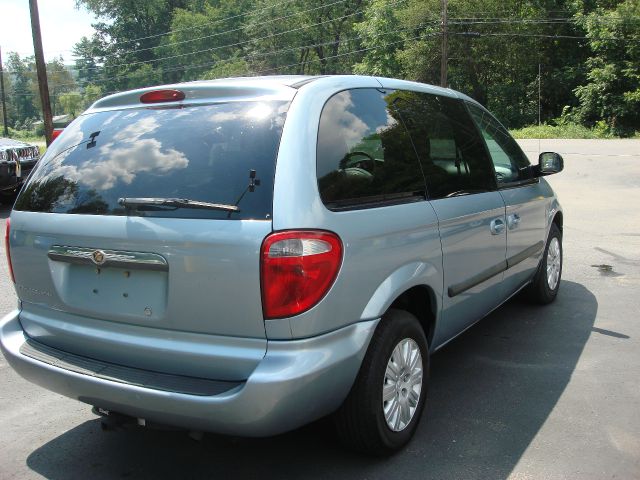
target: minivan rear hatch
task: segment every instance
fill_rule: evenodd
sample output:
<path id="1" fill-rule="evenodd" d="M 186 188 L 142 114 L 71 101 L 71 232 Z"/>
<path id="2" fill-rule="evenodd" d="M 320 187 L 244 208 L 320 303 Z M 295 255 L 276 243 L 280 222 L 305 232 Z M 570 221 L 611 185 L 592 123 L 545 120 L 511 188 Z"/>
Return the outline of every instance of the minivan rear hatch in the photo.
<path id="1" fill-rule="evenodd" d="M 17 200 L 11 218 L 11 254 L 18 295 L 22 303 L 21 322 L 28 335 L 45 344 L 75 353 L 117 362 L 128 355 L 122 350 L 136 334 L 141 336 L 138 348 L 144 349 L 150 338 L 158 336 L 168 339 L 194 335 L 198 338 L 221 338 L 221 349 L 245 339 L 263 347 L 265 334 L 260 293 L 259 256 L 261 242 L 270 231 L 275 162 L 289 99 L 257 97 L 205 101 L 201 97 L 194 103 L 125 106 L 91 111 L 75 120 L 51 146 Z M 151 359 L 133 354 L 127 363 L 149 368 Z M 127 333 L 129 340 L 123 343 L 116 338 Z M 215 365 L 206 370 L 215 376 Z M 171 369 L 181 374 L 179 366 Z"/>

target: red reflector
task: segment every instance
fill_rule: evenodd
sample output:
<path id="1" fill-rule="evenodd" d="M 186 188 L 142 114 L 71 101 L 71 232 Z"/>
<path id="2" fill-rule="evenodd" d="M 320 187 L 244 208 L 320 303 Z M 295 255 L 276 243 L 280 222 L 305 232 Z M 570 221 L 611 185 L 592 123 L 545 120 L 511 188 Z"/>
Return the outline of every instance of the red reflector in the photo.
<path id="1" fill-rule="evenodd" d="M 52 143 L 63 131 L 63 129 L 61 128 L 55 128 L 54 130 L 53 128 L 51 139 Z"/>
<path id="2" fill-rule="evenodd" d="M 10 235 L 10 218 L 7 218 L 5 228 L 5 238 L 4 236 L 5 244 L 5 249 L 7 257 L 7 261 L 10 277 L 15 285 L 15 279 L 11 260 L 10 249 L 10 241 L 9 243 Z"/>
<path id="3" fill-rule="evenodd" d="M 342 242 L 336 234 L 329 232 L 300 230 L 273 233 L 265 238 L 261 251 L 261 280 L 263 311 L 265 318 L 269 319 L 289 317 L 305 312 L 315 306 L 326 294 L 335 280 L 342 261 Z"/>
<path id="4" fill-rule="evenodd" d="M 161 90 L 151 91 L 141 95 L 140 100 L 143 103 L 155 103 L 177 101 L 183 100 L 185 96 L 184 92 L 177 90 L 170 89 Z"/>

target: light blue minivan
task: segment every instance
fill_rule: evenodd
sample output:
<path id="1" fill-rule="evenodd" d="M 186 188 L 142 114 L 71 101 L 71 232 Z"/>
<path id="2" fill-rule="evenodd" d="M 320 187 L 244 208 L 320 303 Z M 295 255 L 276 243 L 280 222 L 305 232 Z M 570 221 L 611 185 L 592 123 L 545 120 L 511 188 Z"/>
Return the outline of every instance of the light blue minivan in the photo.
<path id="1" fill-rule="evenodd" d="M 563 170 L 561 156 L 547 151 L 534 166 L 499 122 L 477 102 L 452 90 L 402 80 L 355 76 L 288 76 L 203 81 L 130 91 L 102 98 L 72 123 L 50 147 L 18 197 L 7 224 L 6 247 L 19 301 L 18 308 L 0 322 L 0 341 L 4 355 L 18 373 L 41 386 L 89 404 L 103 416 L 242 436 L 270 436 L 332 414 L 339 436 L 354 449 L 385 455 L 399 449 L 413 437 L 426 401 L 430 355 L 522 289 L 538 304 L 554 301 L 561 281 L 563 214 L 555 195 L 543 176 Z"/>

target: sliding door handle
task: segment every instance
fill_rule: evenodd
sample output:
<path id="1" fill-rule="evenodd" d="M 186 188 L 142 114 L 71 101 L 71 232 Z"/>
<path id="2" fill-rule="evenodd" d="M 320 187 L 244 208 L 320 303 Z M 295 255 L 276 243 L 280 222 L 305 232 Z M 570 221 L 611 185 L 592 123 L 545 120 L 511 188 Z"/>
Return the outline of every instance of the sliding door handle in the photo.
<path id="1" fill-rule="evenodd" d="M 504 232 L 505 228 L 505 224 L 501 217 L 496 219 L 492 220 L 490 224 L 490 230 L 493 236 L 494 235 L 498 235 Z"/>
<path id="2" fill-rule="evenodd" d="M 521 219 L 519 215 L 517 214 L 512 214 L 507 217 L 507 224 L 509 229 L 511 230 L 516 228 L 519 226 Z"/>

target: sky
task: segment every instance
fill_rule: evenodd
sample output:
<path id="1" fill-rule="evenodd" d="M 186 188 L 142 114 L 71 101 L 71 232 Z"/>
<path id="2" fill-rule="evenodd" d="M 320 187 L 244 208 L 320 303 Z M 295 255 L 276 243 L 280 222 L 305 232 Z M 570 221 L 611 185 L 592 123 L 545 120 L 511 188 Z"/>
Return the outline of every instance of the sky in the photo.
<path id="1" fill-rule="evenodd" d="M 95 31 L 90 25 L 98 20 L 83 8 L 79 10 L 75 8 L 75 0 L 38 0 L 38 4 L 44 55 L 47 61 L 62 55 L 65 63 L 70 63 L 73 59 L 70 51 L 75 43 L 79 41 L 82 36 L 90 36 Z M 31 30 L 29 0 L 0 0 L 0 44 L 4 63 L 10 51 L 18 52 L 22 56 L 33 55 L 33 42 Z"/>

